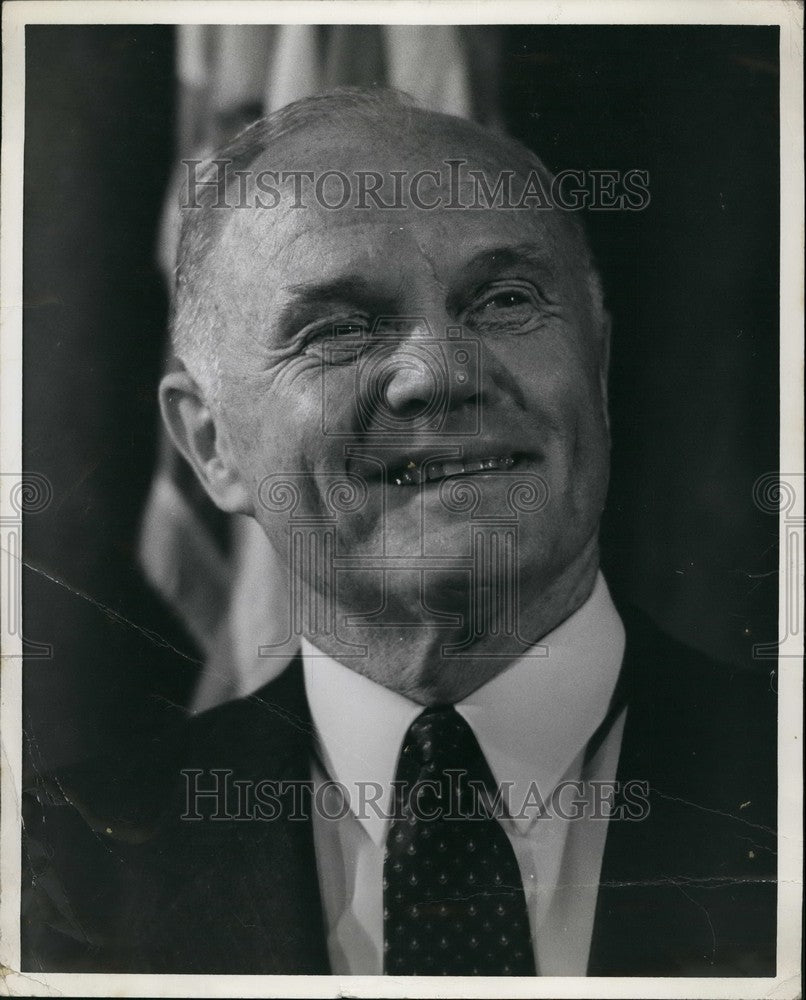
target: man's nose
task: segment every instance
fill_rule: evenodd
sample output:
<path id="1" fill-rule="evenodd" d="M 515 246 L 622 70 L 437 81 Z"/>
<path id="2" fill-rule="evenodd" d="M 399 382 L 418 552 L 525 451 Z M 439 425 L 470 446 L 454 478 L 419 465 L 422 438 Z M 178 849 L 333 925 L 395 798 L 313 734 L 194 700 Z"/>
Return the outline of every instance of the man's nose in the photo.
<path id="1" fill-rule="evenodd" d="M 376 418 L 383 425 L 397 424 L 403 430 L 432 430 L 442 427 L 447 414 L 460 415 L 462 410 L 476 411 L 482 392 L 478 343 L 457 326 L 444 326 L 438 335 L 428 323 L 419 322 L 380 351 L 375 361 L 370 390 Z"/>

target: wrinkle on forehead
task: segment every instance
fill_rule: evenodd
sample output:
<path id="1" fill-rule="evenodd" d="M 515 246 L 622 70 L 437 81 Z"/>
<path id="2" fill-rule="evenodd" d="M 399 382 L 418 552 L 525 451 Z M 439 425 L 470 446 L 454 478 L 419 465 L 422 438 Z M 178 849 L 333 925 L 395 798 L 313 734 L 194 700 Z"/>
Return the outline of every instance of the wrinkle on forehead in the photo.
<path id="1" fill-rule="evenodd" d="M 414 237 L 421 257 L 424 261 L 429 269 L 432 277 L 435 283 L 443 292 L 447 292 L 448 287 L 446 283 L 439 274 L 437 266 L 430 254 L 428 249 L 423 245 L 423 241 L 417 236 Z"/>

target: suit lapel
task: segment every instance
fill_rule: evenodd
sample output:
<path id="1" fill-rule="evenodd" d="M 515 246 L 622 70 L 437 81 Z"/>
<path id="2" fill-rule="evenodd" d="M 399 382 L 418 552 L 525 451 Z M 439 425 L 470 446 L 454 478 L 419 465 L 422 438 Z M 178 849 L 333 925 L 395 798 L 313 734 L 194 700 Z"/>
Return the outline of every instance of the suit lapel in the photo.
<path id="1" fill-rule="evenodd" d="M 691 907 L 673 876 L 693 839 L 691 815 L 681 811 L 674 802 L 655 801 L 652 794 L 670 764 L 669 754 L 675 749 L 663 741 L 664 730 L 652 692 L 653 650 L 629 629 L 621 682 L 627 713 L 617 773 L 618 789 L 633 781 L 646 782 L 649 790 L 649 815 L 640 821 L 610 819 L 603 859 L 591 947 L 588 975 L 675 975 L 672 967 L 687 949 L 681 940 L 692 926 L 686 911 Z"/>
<path id="2" fill-rule="evenodd" d="M 267 794 L 276 796 L 280 813 L 274 818 L 277 803 L 265 797 L 265 815 L 272 818 L 241 824 L 240 848 L 243 864 L 234 866 L 240 871 L 240 913 L 245 915 L 246 928 L 239 929 L 240 947 L 250 951 L 240 968 L 263 968 L 266 972 L 321 974 L 330 973 L 313 835 L 310 768 L 313 749 L 313 727 L 305 695 L 301 659 L 298 655 L 280 677 L 260 690 L 249 701 L 253 720 L 246 771 L 253 769 L 252 779 L 257 783 L 270 777 L 273 783 Z"/>
<path id="3" fill-rule="evenodd" d="M 174 817 L 187 811 L 187 778 L 180 782 L 165 832 L 152 855 L 148 890 L 152 900 L 137 899 L 136 912 L 150 914 L 151 925 L 146 931 L 151 971 L 275 974 L 328 974 L 329 968 L 311 820 L 310 773 L 312 726 L 305 696 L 299 657 L 280 676 L 253 695 L 208 712 L 193 720 L 174 756 L 175 773 L 189 770 L 200 772 L 199 787 L 211 788 L 214 772 L 227 775 L 226 818 L 209 818 L 223 800 L 199 799 L 203 820 L 176 822 Z"/>

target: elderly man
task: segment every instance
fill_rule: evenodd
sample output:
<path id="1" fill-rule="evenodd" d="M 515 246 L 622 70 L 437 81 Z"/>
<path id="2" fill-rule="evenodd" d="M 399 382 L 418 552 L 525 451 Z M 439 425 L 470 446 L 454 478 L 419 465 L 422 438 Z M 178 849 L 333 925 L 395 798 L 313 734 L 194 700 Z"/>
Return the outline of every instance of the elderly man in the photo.
<path id="1" fill-rule="evenodd" d="M 134 756 L 127 773 L 63 775 L 28 823 L 32 844 L 51 843 L 50 812 L 65 831 L 45 868 L 78 916 L 41 906 L 41 877 L 32 897 L 27 953 L 42 967 L 178 972 L 494 975 L 770 975 L 775 970 L 774 693 L 764 679 L 717 666 L 661 635 L 635 612 L 615 606 L 599 569 L 598 527 L 606 497 L 610 440 L 606 392 L 610 330 L 594 265 L 578 220 L 550 197 L 552 177 L 530 151 L 466 122 L 418 110 L 392 95 L 351 91 L 303 101 L 253 125 L 187 184 L 174 305 L 173 342 L 182 365 L 161 384 L 162 412 L 174 440 L 219 508 L 253 517 L 288 564 L 289 637 L 302 649 L 282 675 L 251 696 L 202 714 Z"/>

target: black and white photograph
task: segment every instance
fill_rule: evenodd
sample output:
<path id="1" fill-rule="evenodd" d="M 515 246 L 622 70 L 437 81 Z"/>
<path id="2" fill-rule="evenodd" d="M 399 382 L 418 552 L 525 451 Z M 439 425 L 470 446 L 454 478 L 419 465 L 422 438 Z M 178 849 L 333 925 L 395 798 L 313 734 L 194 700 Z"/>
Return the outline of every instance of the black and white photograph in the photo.
<path id="1" fill-rule="evenodd" d="M 8 2 L 3 9 L 2 354 L 0 511 L 2 515 L 2 815 L 0 959 L 9 996 L 794 997 L 800 996 L 802 884 L 803 420 L 803 6 L 774 0 L 621 3 L 81 2 Z"/>

